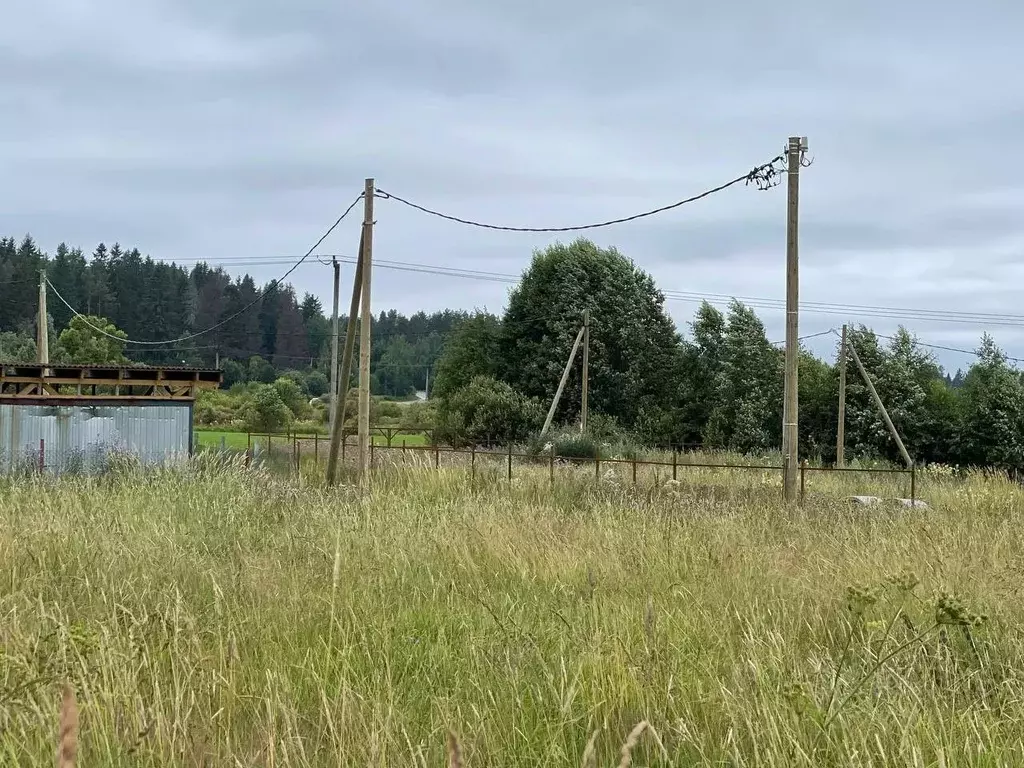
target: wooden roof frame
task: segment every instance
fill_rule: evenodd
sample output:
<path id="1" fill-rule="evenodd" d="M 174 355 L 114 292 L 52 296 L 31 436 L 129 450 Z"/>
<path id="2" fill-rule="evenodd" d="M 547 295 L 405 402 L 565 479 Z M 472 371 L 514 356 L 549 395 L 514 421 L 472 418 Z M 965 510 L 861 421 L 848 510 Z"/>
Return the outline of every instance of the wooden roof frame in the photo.
<path id="1" fill-rule="evenodd" d="M 49 401 L 72 401 L 83 403 L 100 400 L 111 401 L 194 401 L 200 391 L 217 389 L 223 382 L 223 370 L 166 366 L 88 365 L 0 363 L 0 402 L 14 402 L 39 401 L 42 397 Z"/>

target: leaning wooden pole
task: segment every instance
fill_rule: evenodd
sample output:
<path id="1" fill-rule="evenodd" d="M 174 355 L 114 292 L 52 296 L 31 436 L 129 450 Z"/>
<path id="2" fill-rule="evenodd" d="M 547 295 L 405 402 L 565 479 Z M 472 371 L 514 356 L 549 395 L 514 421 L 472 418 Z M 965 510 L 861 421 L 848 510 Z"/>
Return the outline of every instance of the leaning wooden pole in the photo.
<path id="1" fill-rule="evenodd" d="M 881 415 L 885 424 L 893 437 L 908 468 L 913 468 L 914 464 L 904 444 L 861 361 L 853 343 L 848 343 L 848 350 L 868 388 L 873 400 Z"/>
<path id="2" fill-rule="evenodd" d="M 345 344 L 336 394 L 332 400 L 332 410 L 330 444 L 326 476 L 327 485 L 333 485 L 336 480 L 338 458 L 343 438 L 346 405 L 350 379 L 355 338 L 356 318 L 358 316 L 361 294 L 363 263 L 364 239 L 361 231 L 357 260 L 353 280 L 353 289 L 346 331 Z"/>
<path id="3" fill-rule="evenodd" d="M 580 327 L 580 329 L 573 346 L 551 405 L 539 437 L 544 436 L 550 427 L 569 375 L 573 363 L 580 346 L 586 330 L 586 326 Z"/>

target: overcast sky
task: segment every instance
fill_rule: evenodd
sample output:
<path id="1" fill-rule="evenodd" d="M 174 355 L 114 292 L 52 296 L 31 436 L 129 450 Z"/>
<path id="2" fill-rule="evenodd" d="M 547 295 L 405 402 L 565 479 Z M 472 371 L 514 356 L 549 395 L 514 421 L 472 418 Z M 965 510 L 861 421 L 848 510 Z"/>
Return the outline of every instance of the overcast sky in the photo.
<path id="1" fill-rule="evenodd" d="M 1024 314 L 1018 286 L 1024 273 L 1024 84 L 1023 7 L 1011 2 L 725 3 L 443 0 L 359 4 L 318 0 L 14 0 L 5 4 L 0 33 L 0 106 L 0 234 L 31 234 L 50 253 L 62 239 L 90 251 L 99 241 L 135 246 L 156 258 L 191 262 L 202 257 L 269 281 L 286 267 L 251 262 L 302 255 L 373 175 L 380 188 L 464 217 L 511 225 L 560 226 L 629 214 L 701 192 L 777 155 L 790 134 L 807 135 L 815 165 L 801 173 L 801 299 L 810 302 Z M 589 233 L 600 245 L 614 245 L 654 275 L 662 290 L 784 298 L 785 186 L 764 193 L 741 186 L 660 216 Z M 552 237 L 471 229 L 378 200 L 374 254 L 381 259 L 517 274 Z M 372 280 L 374 309 L 502 308 L 508 285 L 379 269 Z M 907 320 L 921 340 L 971 349 L 986 328 L 1010 354 L 1024 357 L 1024 329 L 995 324 Z M 900 320 L 803 312 L 802 335 L 861 319 L 885 334 Z M 313 263 L 294 273 L 297 290 L 315 292 L 330 307 L 329 268 Z M 355 253 L 359 216 L 352 215 L 319 252 Z M 758 309 L 773 340 L 784 337 L 781 311 Z M 668 307 L 684 332 L 696 304 L 670 300 Z M 968 357 L 941 352 L 945 365 L 967 365 Z M 807 343 L 819 353 L 830 352 L 832 341 L 818 338 Z"/>

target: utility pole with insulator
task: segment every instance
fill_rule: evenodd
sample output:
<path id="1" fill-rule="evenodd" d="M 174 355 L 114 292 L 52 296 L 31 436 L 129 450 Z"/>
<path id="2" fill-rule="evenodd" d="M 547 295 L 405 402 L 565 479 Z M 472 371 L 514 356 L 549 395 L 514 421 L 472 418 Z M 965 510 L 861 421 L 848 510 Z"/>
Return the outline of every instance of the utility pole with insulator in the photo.
<path id="1" fill-rule="evenodd" d="M 839 387 L 837 433 L 837 451 L 836 468 L 843 468 L 845 464 L 845 418 L 846 396 L 847 338 L 847 327 L 844 323 L 842 330 L 839 359 Z"/>
<path id="2" fill-rule="evenodd" d="M 45 269 L 40 271 L 37 329 L 37 362 L 44 364 L 49 363 L 48 344 L 47 292 L 47 282 Z"/>
<path id="3" fill-rule="evenodd" d="M 788 179 L 787 216 L 786 303 L 786 318 L 783 432 L 784 498 L 787 502 L 796 501 L 798 493 L 798 392 L 799 332 L 798 312 L 799 290 L 798 227 L 799 215 L 799 174 L 803 156 L 807 149 L 807 137 L 789 137 L 786 155 Z"/>

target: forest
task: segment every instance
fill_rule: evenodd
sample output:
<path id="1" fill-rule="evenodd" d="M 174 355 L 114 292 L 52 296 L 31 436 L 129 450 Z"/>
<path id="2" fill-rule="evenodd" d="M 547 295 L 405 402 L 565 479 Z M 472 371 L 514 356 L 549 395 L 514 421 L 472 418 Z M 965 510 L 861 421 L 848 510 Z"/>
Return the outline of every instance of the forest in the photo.
<path id="1" fill-rule="evenodd" d="M 501 315 L 455 310 L 407 317 L 393 310 L 374 317 L 371 369 L 374 394 L 403 398 L 430 385 L 437 437 L 451 443 L 530 440 L 539 430 L 586 309 L 592 312 L 589 360 L 590 426 L 596 439 L 628 439 L 642 445 L 717 448 L 749 453 L 774 451 L 781 442 L 783 350 L 769 341 L 754 310 L 735 300 L 722 310 L 705 302 L 682 334 L 664 309 L 664 298 L 651 277 L 615 249 L 578 240 L 536 252 Z M 120 354 L 139 362 L 212 366 L 220 362 L 228 387 L 278 383 L 283 401 L 294 401 L 297 419 L 305 401 L 282 378 L 290 378 L 314 398 L 326 393 L 330 354 L 330 324 L 320 301 L 309 293 L 299 299 L 290 285 L 258 285 L 250 275 L 235 276 L 202 262 L 189 270 L 143 256 L 138 250 L 100 244 L 90 255 L 61 244 L 51 258 L 27 238 L 0 240 L 0 359 L 33 356 L 39 270 L 45 269 L 55 289 L 73 306 L 131 340 L 156 340 L 181 337 L 231 319 L 210 333 L 168 349 L 117 343 L 114 351 L 89 347 L 88 332 L 61 301 L 49 300 L 51 338 L 62 338 L 61 353 L 88 363 L 94 355 Z M 980 337 L 975 360 L 966 371 L 946 372 L 905 327 L 885 337 L 862 325 L 850 329 L 850 338 L 915 461 L 1009 468 L 1024 467 L 1024 380 L 988 335 Z M 803 349 L 799 369 L 801 455 L 831 461 L 835 459 L 839 371 L 834 360 L 822 360 Z M 899 461 L 899 454 L 852 362 L 847 369 L 846 440 L 848 455 Z M 566 429 L 579 422 L 582 390 L 578 358 L 556 414 L 556 424 Z M 272 403 L 288 421 L 289 415 L 275 396 Z"/>

